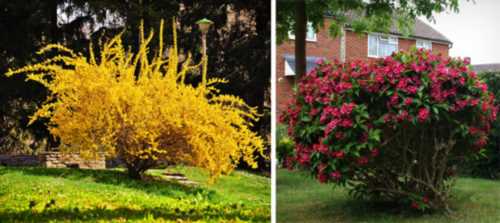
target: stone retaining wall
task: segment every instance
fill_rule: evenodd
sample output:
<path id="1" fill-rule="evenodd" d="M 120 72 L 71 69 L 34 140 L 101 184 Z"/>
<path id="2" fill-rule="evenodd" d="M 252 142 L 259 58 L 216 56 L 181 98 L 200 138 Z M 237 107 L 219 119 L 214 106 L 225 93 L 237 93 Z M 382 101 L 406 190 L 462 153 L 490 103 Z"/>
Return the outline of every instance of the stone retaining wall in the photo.
<path id="1" fill-rule="evenodd" d="M 87 160 L 82 158 L 76 153 L 67 154 L 56 152 L 46 152 L 39 155 L 39 160 L 42 166 L 50 168 L 60 168 L 67 167 L 71 168 L 92 169 L 106 169 L 105 155 L 100 155 L 97 159 L 93 160 Z"/>

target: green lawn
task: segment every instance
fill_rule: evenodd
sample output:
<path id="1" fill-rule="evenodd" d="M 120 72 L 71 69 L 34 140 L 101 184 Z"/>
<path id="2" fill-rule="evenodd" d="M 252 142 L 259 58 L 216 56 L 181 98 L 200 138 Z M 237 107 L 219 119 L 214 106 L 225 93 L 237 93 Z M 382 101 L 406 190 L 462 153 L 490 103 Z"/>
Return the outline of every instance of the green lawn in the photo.
<path id="1" fill-rule="evenodd" d="M 158 177 L 163 170 L 150 170 L 148 180 L 138 181 L 129 179 L 122 170 L 91 170 L 0 167 L 0 222 L 157 222 L 267 222 L 270 218 L 270 179 L 241 171 L 235 171 L 231 175 L 222 177 L 214 184 L 207 184 L 208 174 L 202 170 L 190 167 L 177 167 L 169 172 L 182 172 L 191 180 L 199 182 L 200 186 L 186 186 L 164 180 Z"/>
<path id="2" fill-rule="evenodd" d="M 333 222 L 337 223 L 346 222 L 387 223 L 439 223 L 443 222 L 458 223 L 500 223 L 500 181 L 496 181 L 468 178 L 459 178 L 453 192 L 452 208 L 456 211 L 450 216 L 439 214 L 419 216 L 408 212 L 402 212 L 400 208 L 358 202 L 349 197 L 345 189 L 330 185 L 320 184 L 305 173 L 297 171 L 291 172 L 280 168 L 277 175 L 277 222 Z"/>

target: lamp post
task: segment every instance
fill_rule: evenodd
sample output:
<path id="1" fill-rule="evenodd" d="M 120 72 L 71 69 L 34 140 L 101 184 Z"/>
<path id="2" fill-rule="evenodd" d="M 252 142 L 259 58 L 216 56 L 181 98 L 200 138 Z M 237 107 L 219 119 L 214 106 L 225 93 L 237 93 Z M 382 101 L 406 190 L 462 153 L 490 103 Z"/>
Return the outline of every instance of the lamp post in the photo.
<path id="1" fill-rule="evenodd" d="M 202 73 L 202 83 L 204 87 L 206 83 L 207 64 L 208 62 L 207 53 L 207 47 L 206 38 L 208 31 L 210 27 L 213 23 L 212 21 L 205 18 L 201 19 L 196 22 L 202 34 L 202 60 L 203 64 Z"/>

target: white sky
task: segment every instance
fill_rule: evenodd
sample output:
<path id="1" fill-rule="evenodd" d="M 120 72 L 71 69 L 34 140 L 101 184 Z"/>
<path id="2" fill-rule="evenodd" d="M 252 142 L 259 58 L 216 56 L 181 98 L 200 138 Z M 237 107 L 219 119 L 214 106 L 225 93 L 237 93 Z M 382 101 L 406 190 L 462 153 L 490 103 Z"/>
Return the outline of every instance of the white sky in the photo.
<path id="1" fill-rule="evenodd" d="M 435 23 L 431 22 L 424 18 L 421 20 L 429 24 L 444 35 L 453 42 L 453 46 L 450 50 L 450 56 L 457 57 L 471 57 L 471 64 L 500 63 L 500 0 L 475 0 L 475 4 L 473 1 L 460 0 L 459 13 L 449 12 L 445 12 L 435 15 Z"/>

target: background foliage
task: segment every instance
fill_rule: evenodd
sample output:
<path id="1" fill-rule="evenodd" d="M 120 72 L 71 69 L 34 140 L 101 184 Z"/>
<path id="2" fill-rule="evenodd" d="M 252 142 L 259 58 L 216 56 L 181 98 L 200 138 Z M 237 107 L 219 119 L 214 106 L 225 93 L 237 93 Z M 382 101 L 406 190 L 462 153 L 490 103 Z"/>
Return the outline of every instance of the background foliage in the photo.
<path id="1" fill-rule="evenodd" d="M 492 123 L 492 129 L 489 135 L 488 143 L 486 146 L 485 156 L 478 157 L 478 159 L 471 160 L 464 165 L 461 169 L 462 172 L 468 175 L 476 176 L 481 177 L 492 179 L 500 179 L 500 120 L 497 119 L 496 121 Z M 479 75 L 485 82 L 488 85 L 489 91 L 493 93 L 497 102 L 500 101 L 500 72 L 484 72 L 479 74 Z"/>

